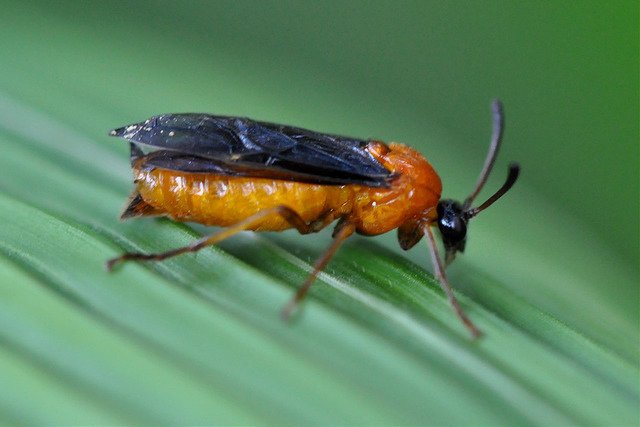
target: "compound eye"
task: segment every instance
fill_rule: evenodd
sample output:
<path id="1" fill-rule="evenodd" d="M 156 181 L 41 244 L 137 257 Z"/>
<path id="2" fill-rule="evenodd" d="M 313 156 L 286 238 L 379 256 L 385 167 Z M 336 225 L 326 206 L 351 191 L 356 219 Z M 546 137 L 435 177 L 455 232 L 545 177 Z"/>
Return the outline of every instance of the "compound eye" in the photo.
<path id="1" fill-rule="evenodd" d="M 440 224 L 440 230 L 443 235 L 444 239 L 450 242 L 458 242 L 462 240 L 466 237 L 467 228 L 465 222 L 461 218 L 457 217 L 447 218 L 446 217 L 441 219 Z"/>

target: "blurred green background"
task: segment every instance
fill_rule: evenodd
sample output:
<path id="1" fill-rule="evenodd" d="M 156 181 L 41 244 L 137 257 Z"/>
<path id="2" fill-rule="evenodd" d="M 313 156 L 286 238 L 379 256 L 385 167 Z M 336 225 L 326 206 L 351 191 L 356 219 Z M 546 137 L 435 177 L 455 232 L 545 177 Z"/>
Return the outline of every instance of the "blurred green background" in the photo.
<path id="1" fill-rule="evenodd" d="M 233 423 L 501 423 L 628 424 L 638 422 L 639 266 L 639 63 L 638 2 L 432 1 L 404 2 L 236 2 L 104 1 L 96 2 L 0 1 L 0 278 L 1 422 L 111 423 L 116 422 Z M 466 254 L 449 271 L 470 313 L 488 334 L 481 342 L 470 342 L 426 272 L 429 257 L 423 244 L 400 257 L 394 233 L 372 239 L 354 238 L 320 279 L 300 320 L 292 327 L 280 324 L 276 314 L 330 238 L 299 237 L 294 233 L 240 236 L 219 249 L 153 266 L 128 266 L 108 276 L 101 261 L 126 249 L 159 250 L 182 244 L 205 230 L 150 219 L 121 223 L 116 220 L 130 189 L 127 144 L 107 137 L 107 130 L 165 112 L 204 112 L 245 116 L 339 134 L 402 142 L 418 148 L 440 172 L 446 197 L 465 198 L 481 168 L 491 133 L 489 102 L 497 96 L 504 102 L 507 118 L 505 143 L 487 188 L 498 188 L 512 159 L 522 163 L 522 178 L 509 195 L 474 221 Z"/>

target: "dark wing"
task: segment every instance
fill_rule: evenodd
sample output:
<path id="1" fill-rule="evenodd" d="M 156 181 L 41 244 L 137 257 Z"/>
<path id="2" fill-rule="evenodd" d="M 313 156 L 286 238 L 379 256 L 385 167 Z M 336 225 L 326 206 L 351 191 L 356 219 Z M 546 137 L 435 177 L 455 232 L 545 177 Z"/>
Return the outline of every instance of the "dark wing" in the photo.
<path id="1" fill-rule="evenodd" d="M 168 114 L 153 117 L 144 122 L 130 125 L 110 131 L 110 135 L 124 138 L 131 142 L 131 163 L 142 159 L 145 166 L 188 172 L 199 172 L 238 176 L 249 176 L 333 185 L 358 184 L 376 187 L 386 187 L 392 175 L 365 149 L 369 141 L 319 133 L 303 129 L 242 118 L 196 114 Z"/>

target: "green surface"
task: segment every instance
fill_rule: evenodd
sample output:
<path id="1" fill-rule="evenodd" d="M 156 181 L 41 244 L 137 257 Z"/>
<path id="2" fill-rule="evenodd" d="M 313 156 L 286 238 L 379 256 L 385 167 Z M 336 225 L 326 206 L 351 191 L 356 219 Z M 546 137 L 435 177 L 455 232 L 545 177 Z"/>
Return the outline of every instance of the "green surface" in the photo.
<path id="1" fill-rule="evenodd" d="M 0 2 L 0 383 L 0 422 L 24 424 L 485 424 L 635 425 L 639 423 L 639 296 L 638 5 L 634 2 L 392 2 L 228 2 Z M 160 220 L 117 221 L 131 187 L 126 144 L 106 136 L 107 130 L 164 112 L 196 111 L 242 115 L 337 133 L 399 141 L 418 147 L 442 174 L 445 196 L 464 198 L 480 170 L 490 135 L 490 99 L 501 97 L 508 117 L 505 144 L 488 187 L 499 187 L 511 159 L 522 163 L 522 177 L 511 193 L 473 222 L 467 251 L 449 270 L 466 312 L 487 335 L 474 342 L 456 320 L 429 271 L 428 253 L 423 242 L 407 254 L 398 250 L 394 234 L 349 240 L 314 287 L 303 312 L 291 325 L 279 321 L 278 312 L 310 270 L 310 264 L 329 242 L 329 233 L 303 237 L 293 233 L 240 235 L 215 248 L 153 265 L 127 265 L 108 275 L 103 261 L 125 250 L 159 251 L 184 244 L 209 230 Z"/>

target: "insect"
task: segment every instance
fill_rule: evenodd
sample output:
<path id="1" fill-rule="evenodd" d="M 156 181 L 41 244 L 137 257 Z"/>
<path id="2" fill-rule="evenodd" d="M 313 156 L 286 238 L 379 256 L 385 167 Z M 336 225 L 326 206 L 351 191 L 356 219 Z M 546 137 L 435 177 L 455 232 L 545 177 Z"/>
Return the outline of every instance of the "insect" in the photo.
<path id="1" fill-rule="evenodd" d="M 475 338 L 481 333 L 459 305 L 445 274 L 445 268 L 465 246 L 469 221 L 505 194 L 517 180 L 520 168 L 515 162 L 510 165 L 506 181 L 499 190 L 477 208 L 472 205 L 490 174 L 501 144 L 504 125 L 503 109 L 500 101 L 493 101 L 493 131 L 489 151 L 473 192 L 462 203 L 449 199 L 441 199 L 441 181 L 434 169 L 420 153 L 402 144 L 352 138 L 315 132 L 299 128 L 241 118 L 200 114 L 171 114 L 155 116 L 143 122 L 112 130 L 109 135 L 123 138 L 130 142 L 131 158 L 135 187 L 120 219 L 143 216 L 167 216 L 177 221 L 188 221 L 227 228 L 182 247 L 161 253 L 126 253 L 107 262 L 108 269 L 125 260 L 161 260 L 188 252 L 194 252 L 223 240 L 243 230 L 274 231 L 295 228 L 302 234 L 317 232 L 337 220 L 331 244 L 316 261 L 312 272 L 282 311 L 283 318 L 288 318 L 308 292 L 317 275 L 326 265 L 344 240 L 353 234 L 376 235 L 397 229 L 399 244 L 406 251 L 426 235 L 435 274 L 455 313 Z M 444 262 L 440 257 L 432 227 L 439 228 L 445 252 Z"/>

